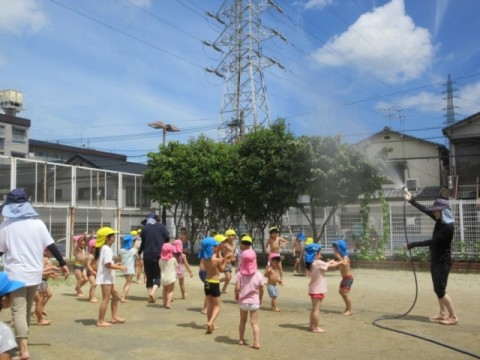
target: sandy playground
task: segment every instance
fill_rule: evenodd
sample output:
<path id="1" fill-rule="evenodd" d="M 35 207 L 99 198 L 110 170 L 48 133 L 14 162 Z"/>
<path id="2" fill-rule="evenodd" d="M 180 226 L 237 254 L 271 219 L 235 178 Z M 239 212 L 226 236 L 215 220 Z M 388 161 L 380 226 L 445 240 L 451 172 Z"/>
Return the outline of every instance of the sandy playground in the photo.
<path id="1" fill-rule="evenodd" d="M 203 302 L 203 288 L 194 266 L 194 278 L 186 278 L 187 300 L 182 300 L 177 286 L 172 310 L 161 308 L 161 298 L 154 304 L 148 304 L 144 284 L 133 284 L 128 298 L 129 302 L 120 305 L 119 315 L 127 318 L 127 323 L 107 328 L 95 327 L 99 306 L 75 296 L 73 275 L 66 281 L 50 281 L 54 294 L 46 309 L 53 324 L 39 327 L 32 318 L 29 346 L 32 360 L 43 359 L 200 359 L 308 359 L 313 358 L 334 359 L 457 359 L 473 358 L 425 341 L 377 328 L 371 324 L 373 320 L 383 315 L 401 314 L 410 307 L 414 298 L 414 281 L 412 272 L 354 269 L 355 281 L 351 292 L 354 311 L 353 317 L 342 316 L 343 302 L 337 291 L 340 278 L 338 271 L 330 271 L 327 276 L 329 292 L 323 303 L 320 324 L 328 333 L 315 335 L 307 330 L 310 305 L 307 289 L 308 278 L 287 272 L 285 286 L 279 288 L 278 306 L 283 310 L 277 314 L 269 310 L 269 299 L 266 291 L 259 318 L 261 333 L 261 350 L 237 345 L 239 313 L 233 294 L 234 285 L 230 284 L 230 293 L 222 296 L 222 310 L 216 324 L 220 327 L 212 335 L 205 334 L 205 315 L 200 313 Z M 458 326 L 445 326 L 429 322 L 428 317 L 437 311 L 437 302 L 433 293 L 429 273 L 422 272 L 418 274 L 419 292 L 417 305 L 405 319 L 387 321 L 382 324 L 431 338 L 480 356 L 480 274 L 451 274 L 448 290 L 455 304 L 460 320 Z M 9 309 L 0 313 L 1 321 L 8 321 L 10 317 Z M 252 341 L 251 326 L 247 323 L 246 339 Z M 118 275 L 116 282 L 117 287 L 123 287 L 124 279 Z M 101 295 L 97 288 L 97 297 Z"/>

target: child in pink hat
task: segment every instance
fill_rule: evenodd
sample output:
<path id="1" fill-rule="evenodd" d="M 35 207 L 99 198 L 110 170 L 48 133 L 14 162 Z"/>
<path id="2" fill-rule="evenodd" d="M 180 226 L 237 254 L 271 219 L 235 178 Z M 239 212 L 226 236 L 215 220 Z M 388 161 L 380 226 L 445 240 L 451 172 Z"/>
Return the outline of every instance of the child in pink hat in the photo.
<path id="1" fill-rule="evenodd" d="M 186 299 L 186 293 L 184 277 L 185 269 L 188 271 L 191 278 L 193 277 L 193 273 L 190 267 L 186 256 L 183 252 L 183 243 L 181 239 L 178 239 L 173 242 L 174 250 L 174 256 L 178 264 L 176 275 L 177 279 L 178 279 L 182 297 L 182 299 Z"/>
<path id="2" fill-rule="evenodd" d="M 162 247 L 161 256 L 159 262 L 161 273 L 161 283 L 163 286 L 162 296 L 163 298 L 163 305 L 166 309 L 170 309 L 173 297 L 173 293 L 174 287 L 176 280 L 176 276 L 178 264 L 177 261 L 173 255 L 174 251 L 174 247 L 171 243 L 165 242 Z"/>
<path id="3" fill-rule="evenodd" d="M 258 323 L 258 314 L 263 296 L 263 288 L 265 281 L 264 277 L 257 269 L 256 254 L 250 247 L 242 252 L 242 260 L 240 270 L 236 275 L 236 279 L 235 298 L 239 304 L 240 310 L 239 339 L 238 345 L 246 345 L 244 334 L 248 315 L 250 312 L 250 320 L 252 327 L 254 340 L 250 348 L 257 349 L 261 348 L 259 340 L 260 331 Z"/>

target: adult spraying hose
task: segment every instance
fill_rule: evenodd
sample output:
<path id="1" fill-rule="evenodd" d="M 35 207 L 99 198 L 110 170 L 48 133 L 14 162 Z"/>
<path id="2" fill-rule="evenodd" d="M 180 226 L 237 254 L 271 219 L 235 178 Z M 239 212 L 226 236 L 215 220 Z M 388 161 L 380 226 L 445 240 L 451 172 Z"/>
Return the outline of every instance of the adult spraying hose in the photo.
<path id="1" fill-rule="evenodd" d="M 404 248 L 409 251 L 410 259 L 414 275 L 416 289 L 414 302 L 408 311 L 403 314 L 396 316 L 384 316 L 373 321 L 373 325 L 388 330 L 419 338 L 467 355 L 480 359 L 480 356 L 427 338 L 403 331 L 380 325 L 377 323 L 383 320 L 400 319 L 409 314 L 416 304 L 418 293 L 418 283 L 410 249 L 417 247 L 429 246 L 431 263 L 430 269 L 434 290 L 438 300 L 439 306 L 439 313 L 430 317 L 430 321 L 437 322 L 442 325 L 457 325 L 459 320 L 450 297 L 446 292 L 448 277 L 451 267 L 452 262 L 451 257 L 451 243 L 453 239 L 454 231 L 454 220 L 453 213 L 449 205 L 448 199 L 444 196 L 445 192 L 443 190 L 440 195 L 430 207 L 426 207 L 418 203 L 413 197 L 406 187 L 403 188 L 405 200 L 404 207 L 404 226 L 406 242 Z M 406 220 L 406 203 L 408 202 L 434 220 L 435 224 L 431 240 L 410 243 L 408 239 Z"/>

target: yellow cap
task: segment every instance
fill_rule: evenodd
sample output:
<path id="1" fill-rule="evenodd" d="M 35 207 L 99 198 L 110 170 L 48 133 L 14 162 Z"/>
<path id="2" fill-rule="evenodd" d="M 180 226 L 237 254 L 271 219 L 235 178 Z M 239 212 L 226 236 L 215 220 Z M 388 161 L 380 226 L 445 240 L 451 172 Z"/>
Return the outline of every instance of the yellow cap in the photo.
<path id="1" fill-rule="evenodd" d="M 236 232 L 232 229 L 228 229 L 227 231 L 226 229 L 225 236 L 233 235 L 237 236 Z"/>
<path id="2" fill-rule="evenodd" d="M 97 248 L 101 247 L 105 244 L 106 238 L 110 235 L 118 233 L 119 232 L 109 227 L 101 227 L 97 232 L 96 246 Z"/>
<path id="3" fill-rule="evenodd" d="M 252 238 L 248 235 L 246 235 L 241 238 L 241 242 L 248 242 L 252 244 L 253 242 Z"/>
<path id="4" fill-rule="evenodd" d="M 314 242 L 312 237 L 308 237 L 306 240 L 305 245 L 308 245 L 313 243 Z"/>
<path id="5" fill-rule="evenodd" d="M 226 238 L 225 236 L 221 234 L 218 234 L 214 236 L 214 240 L 218 243 L 219 243 L 223 242 Z"/>
<path id="6" fill-rule="evenodd" d="M 132 230 L 130 233 L 131 235 L 135 236 L 139 233 L 135 230 Z"/>

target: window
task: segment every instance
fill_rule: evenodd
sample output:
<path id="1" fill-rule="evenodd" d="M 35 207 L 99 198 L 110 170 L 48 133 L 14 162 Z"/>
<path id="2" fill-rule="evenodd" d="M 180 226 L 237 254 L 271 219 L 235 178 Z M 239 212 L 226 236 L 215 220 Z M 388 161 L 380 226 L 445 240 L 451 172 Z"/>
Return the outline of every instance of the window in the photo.
<path id="1" fill-rule="evenodd" d="M 26 141 L 26 130 L 24 129 L 14 127 L 13 129 L 12 127 L 12 133 L 13 141 L 16 142 L 25 143 Z"/>
<path id="2" fill-rule="evenodd" d="M 4 126 L 0 126 L 0 138 L 5 138 L 5 128 Z"/>

